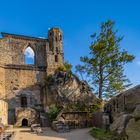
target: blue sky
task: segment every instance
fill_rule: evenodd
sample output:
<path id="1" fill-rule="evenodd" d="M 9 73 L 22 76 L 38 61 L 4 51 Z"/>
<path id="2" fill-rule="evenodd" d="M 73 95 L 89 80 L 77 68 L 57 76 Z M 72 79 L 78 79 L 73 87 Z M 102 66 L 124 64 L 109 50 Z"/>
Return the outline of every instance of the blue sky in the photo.
<path id="1" fill-rule="evenodd" d="M 60 27 L 64 34 L 64 43 L 65 59 L 72 63 L 74 66 L 79 63 L 80 56 L 88 55 L 88 47 L 91 42 L 90 35 L 94 32 L 98 32 L 99 30 L 100 23 L 109 19 L 116 21 L 116 27 L 119 31 L 120 35 L 126 35 L 121 45 L 122 48 L 126 49 L 130 53 L 135 54 L 136 58 L 133 63 L 129 64 L 125 66 L 125 72 L 128 77 L 134 85 L 140 84 L 140 77 L 139 79 L 140 71 L 140 7 L 140 1 L 136 0 L 19 0 L 0 0 L 0 31 L 5 32 L 20 34 L 38 37 L 47 37 L 48 28 L 55 27 Z"/>

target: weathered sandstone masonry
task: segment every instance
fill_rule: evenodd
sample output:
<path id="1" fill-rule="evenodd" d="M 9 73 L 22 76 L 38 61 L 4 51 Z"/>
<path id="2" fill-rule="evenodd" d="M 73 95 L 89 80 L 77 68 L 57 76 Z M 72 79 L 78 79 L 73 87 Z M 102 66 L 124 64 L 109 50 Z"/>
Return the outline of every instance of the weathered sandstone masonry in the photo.
<path id="1" fill-rule="evenodd" d="M 0 120 L 4 123 L 2 124 L 6 125 L 8 124 L 8 120 L 7 122 L 8 118 L 8 105 L 5 101 L 1 100 L 0 101 Z"/>
<path id="2" fill-rule="evenodd" d="M 48 31 L 48 38 L 45 39 L 12 34 L 6 33 L 2 33 L 3 38 L 0 39 L 0 95 L 0 99 L 6 101 L 8 104 L 8 114 L 7 112 L 8 120 L 8 124 L 12 124 L 18 126 L 30 125 L 32 123 L 37 123 L 39 117 L 37 111 L 43 106 L 42 91 L 42 87 L 44 80 L 45 76 L 54 73 L 55 69 L 63 65 L 64 62 L 62 40 L 62 31 L 58 28 L 53 28 Z M 34 65 L 29 65 L 25 63 L 24 52 L 29 46 L 33 50 L 35 55 L 34 58 Z M 0 117 L 4 117 L 0 113 Z"/>

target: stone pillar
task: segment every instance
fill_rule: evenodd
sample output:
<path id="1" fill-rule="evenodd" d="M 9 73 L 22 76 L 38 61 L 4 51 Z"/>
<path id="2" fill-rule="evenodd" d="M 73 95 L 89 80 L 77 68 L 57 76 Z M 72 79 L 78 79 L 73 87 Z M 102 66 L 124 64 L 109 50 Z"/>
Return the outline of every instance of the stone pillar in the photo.
<path id="1" fill-rule="evenodd" d="M 2 100 L 0 100 L 0 116 L 1 122 L 5 125 L 9 124 L 8 123 L 8 106 L 7 102 L 6 102 Z"/>

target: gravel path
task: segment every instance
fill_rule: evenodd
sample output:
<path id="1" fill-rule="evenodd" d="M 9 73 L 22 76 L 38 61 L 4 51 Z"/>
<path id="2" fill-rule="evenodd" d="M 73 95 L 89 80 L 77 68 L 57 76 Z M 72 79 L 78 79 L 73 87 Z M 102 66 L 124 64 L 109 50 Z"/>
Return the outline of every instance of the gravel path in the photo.
<path id="1" fill-rule="evenodd" d="M 45 128 L 44 132 L 42 134 L 38 135 L 35 134 L 30 132 L 29 129 L 17 129 L 13 131 L 15 131 L 15 135 L 13 136 L 12 140 L 96 140 L 90 136 L 89 131 L 90 129 L 88 128 L 84 129 L 80 129 L 72 130 L 71 132 L 65 133 L 58 133 L 54 131 L 53 131 L 49 128 Z"/>

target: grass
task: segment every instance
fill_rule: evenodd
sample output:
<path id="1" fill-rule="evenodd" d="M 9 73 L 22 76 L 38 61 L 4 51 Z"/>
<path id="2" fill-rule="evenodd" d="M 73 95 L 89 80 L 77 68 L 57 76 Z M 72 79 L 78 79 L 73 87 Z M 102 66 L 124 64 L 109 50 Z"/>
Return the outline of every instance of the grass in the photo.
<path id="1" fill-rule="evenodd" d="M 99 140 L 118 140 L 120 139 L 116 137 L 112 132 L 101 129 L 97 128 L 93 128 L 90 132 L 90 133 L 93 137 L 98 139 Z"/>

